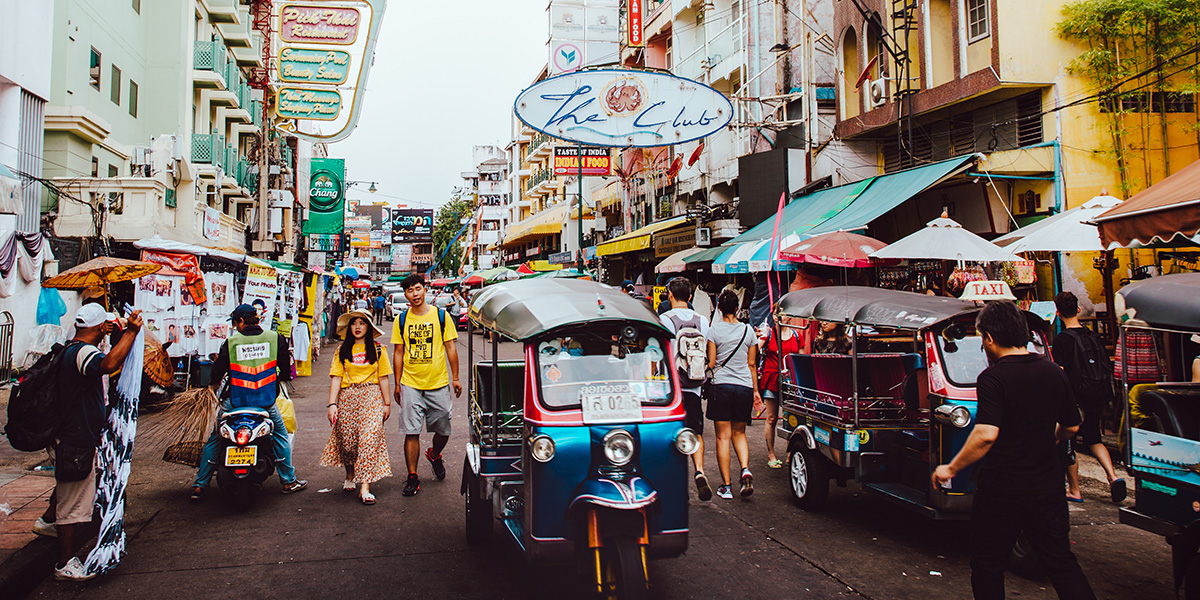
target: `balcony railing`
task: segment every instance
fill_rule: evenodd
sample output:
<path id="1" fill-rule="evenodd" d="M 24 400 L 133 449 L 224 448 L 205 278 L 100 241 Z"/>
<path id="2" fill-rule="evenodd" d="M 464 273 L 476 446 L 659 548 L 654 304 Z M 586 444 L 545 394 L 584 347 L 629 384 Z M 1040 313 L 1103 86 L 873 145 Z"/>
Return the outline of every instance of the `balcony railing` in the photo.
<path id="1" fill-rule="evenodd" d="M 542 145 L 549 142 L 551 138 L 547 135 L 539 132 L 532 135 L 529 147 L 532 152 L 536 152 Z"/>
<path id="2" fill-rule="evenodd" d="M 740 63 L 739 59 L 724 65 L 726 60 L 738 58 L 742 43 L 742 19 L 726 19 L 715 19 L 709 26 L 710 31 L 715 31 L 705 46 L 702 32 L 695 42 L 699 46 L 676 63 L 673 72 L 679 76 L 704 81 L 703 77 L 706 72 L 711 72 L 711 82 L 725 77 Z"/>
<path id="3" fill-rule="evenodd" d="M 228 59 L 226 50 L 222 41 L 218 39 L 213 41 L 198 41 L 194 43 L 193 62 L 194 69 L 213 71 L 223 76 L 227 75 Z"/>
<path id="4" fill-rule="evenodd" d="M 205 164 L 220 165 L 225 158 L 224 154 L 226 146 L 224 135 L 213 133 L 215 134 L 192 134 L 192 162 Z"/>
<path id="5" fill-rule="evenodd" d="M 222 165 L 223 171 L 231 177 L 235 176 L 238 162 L 238 152 L 236 146 L 230 146 L 225 151 Z"/>
<path id="6" fill-rule="evenodd" d="M 258 174 L 256 171 L 252 171 L 250 162 L 246 160 L 239 160 L 237 164 L 237 171 L 236 175 L 239 186 L 251 191 L 257 190 Z"/>

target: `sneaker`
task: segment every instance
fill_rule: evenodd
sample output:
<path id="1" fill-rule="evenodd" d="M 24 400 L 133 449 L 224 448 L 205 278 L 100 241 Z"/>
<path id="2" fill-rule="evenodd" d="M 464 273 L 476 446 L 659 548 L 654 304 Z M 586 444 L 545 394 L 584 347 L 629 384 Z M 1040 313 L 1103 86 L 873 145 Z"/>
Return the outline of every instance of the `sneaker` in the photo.
<path id="1" fill-rule="evenodd" d="M 38 535 L 52 537 L 57 537 L 57 527 L 55 522 L 46 522 L 43 518 L 39 517 L 35 522 L 32 528 L 32 532 Z"/>
<path id="2" fill-rule="evenodd" d="M 730 485 L 720 485 L 717 490 L 717 496 L 724 499 L 732 499 L 733 497 Z"/>
<path id="3" fill-rule="evenodd" d="M 206 492 L 206 488 L 201 486 L 193 486 L 191 492 L 189 500 L 194 504 L 198 503 L 202 501 Z"/>
<path id="4" fill-rule="evenodd" d="M 282 486 L 282 493 L 287 494 L 298 492 L 306 488 L 308 481 L 298 479 Z"/>
<path id="5" fill-rule="evenodd" d="M 740 496 L 747 497 L 753 494 L 753 476 L 749 469 L 743 469 L 740 479 Z"/>
<path id="6" fill-rule="evenodd" d="M 712 496 L 712 491 L 707 480 L 705 475 L 701 471 L 697 471 L 695 475 L 694 479 L 698 494 L 699 499 L 702 501 L 709 501 Z"/>
<path id="7" fill-rule="evenodd" d="M 402 493 L 405 496 L 414 496 L 418 493 L 420 486 L 419 476 L 415 473 L 409 473 L 405 486 Z"/>
<path id="8" fill-rule="evenodd" d="M 430 461 L 434 474 L 438 480 L 444 480 L 446 476 L 446 471 L 442 457 L 440 454 L 435 458 L 432 454 L 432 448 L 428 448 L 425 454 L 426 458 Z"/>
<path id="9" fill-rule="evenodd" d="M 78 557 L 73 557 L 61 568 L 55 568 L 55 580 L 86 581 L 96 576 L 92 574 L 87 573 Z"/>

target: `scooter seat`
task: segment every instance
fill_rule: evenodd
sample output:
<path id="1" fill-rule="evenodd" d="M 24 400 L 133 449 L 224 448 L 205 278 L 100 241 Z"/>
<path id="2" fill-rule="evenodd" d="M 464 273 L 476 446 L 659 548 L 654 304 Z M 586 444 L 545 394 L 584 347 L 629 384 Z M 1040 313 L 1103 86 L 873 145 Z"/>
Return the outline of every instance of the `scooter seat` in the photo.
<path id="1" fill-rule="evenodd" d="M 259 416 L 269 418 L 270 414 L 267 409 L 255 407 L 244 407 L 242 408 L 232 409 L 223 413 L 224 415 L 231 416 L 244 415 Z"/>

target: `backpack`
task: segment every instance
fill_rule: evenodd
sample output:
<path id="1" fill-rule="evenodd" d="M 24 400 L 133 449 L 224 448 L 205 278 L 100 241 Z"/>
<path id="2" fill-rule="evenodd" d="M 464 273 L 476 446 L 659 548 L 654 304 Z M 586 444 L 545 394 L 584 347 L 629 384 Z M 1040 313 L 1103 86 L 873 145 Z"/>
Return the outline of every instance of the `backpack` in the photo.
<path id="1" fill-rule="evenodd" d="M 42 450 L 53 445 L 59 424 L 58 395 L 57 386 L 61 378 L 57 375 L 70 345 L 55 344 L 48 353 L 39 358 L 35 364 L 25 372 L 12 389 L 8 406 L 8 420 L 4 433 L 13 449 L 29 452 Z"/>
<path id="2" fill-rule="evenodd" d="M 444 334 L 446 322 L 446 314 L 445 310 L 441 308 L 437 308 L 438 318 L 441 329 L 439 336 Z M 406 309 L 399 314 L 399 324 L 398 328 L 402 337 L 404 335 L 404 331 L 408 309 Z"/>
<path id="3" fill-rule="evenodd" d="M 685 387 L 695 387 L 700 385 L 706 380 L 705 373 L 707 362 L 707 354 L 706 339 L 700 331 L 701 316 L 695 314 L 692 319 L 685 321 L 673 314 L 668 317 L 674 325 L 676 331 L 675 338 L 676 357 L 675 362 L 681 381 L 681 385 Z"/>
<path id="4" fill-rule="evenodd" d="M 1076 346 L 1073 356 L 1073 373 L 1072 382 L 1076 395 L 1082 398 L 1097 398 L 1108 400 L 1113 396 L 1112 365 L 1098 336 L 1085 328 L 1064 329 L 1064 333 L 1070 332 Z"/>

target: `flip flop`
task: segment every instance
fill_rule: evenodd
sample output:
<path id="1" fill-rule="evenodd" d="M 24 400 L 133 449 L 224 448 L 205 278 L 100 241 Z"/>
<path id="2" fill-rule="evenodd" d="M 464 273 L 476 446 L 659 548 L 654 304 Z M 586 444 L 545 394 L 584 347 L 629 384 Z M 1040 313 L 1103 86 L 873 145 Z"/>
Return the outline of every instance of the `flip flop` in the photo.
<path id="1" fill-rule="evenodd" d="M 1128 492 L 1126 483 L 1123 478 L 1116 478 L 1110 485 L 1110 493 L 1112 502 L 1119 503 L 1126 499 Z"/>
<path id="2" fill-rule="evenodd" d="M 1079 503 L 1083 503 L 1084 501 L 1083 497 L 1078 498 L 1074 498 L 1067 495 L 1066 499 L 1070 502 Z"/>
<path id="3" fill-rule="evenodd" d="M 767 465 L 769 468 L 776 469 L 782 468 L 783 462 L 779 459 L 772 459 L 767 462 Z"/>
<path id="4" fill-rule="evenodd" d="M 356 488 L 356 483 L 348 479 L 344 481 L 342 488 L 344 492 L 353 492 Z"/>
<path id="5" fill-rule="evenodd" d="M 364 505 L 374 505 L 376 501 L 375 496 L 371 493 L 367 493 L 360 496 L 361 500 Z"/>

